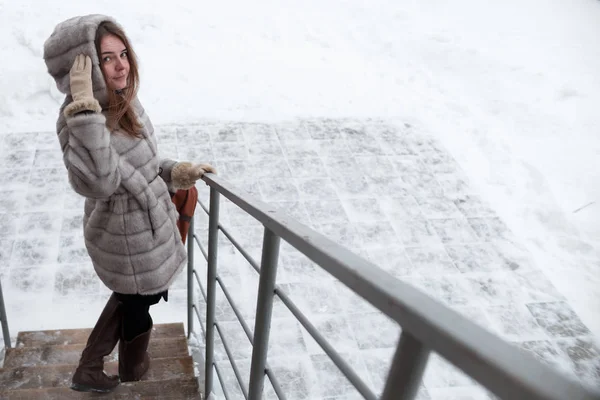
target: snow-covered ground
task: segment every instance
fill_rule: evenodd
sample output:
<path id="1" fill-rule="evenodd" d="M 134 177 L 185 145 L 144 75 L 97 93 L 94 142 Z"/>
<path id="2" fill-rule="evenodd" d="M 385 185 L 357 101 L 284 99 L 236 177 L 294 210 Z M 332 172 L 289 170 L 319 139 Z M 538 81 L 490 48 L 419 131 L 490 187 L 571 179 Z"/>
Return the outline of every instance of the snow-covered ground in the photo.
<path id="1" fill-rule="evenodd" d="M 141 100 L 155 124 L 188 124 L 202 119 L 275 122 L 301 117 L 376 117 L 410 124 L 416 132 L 433 136 L 449 150 L 474 188 L 527 248 L 536 262 L 596 337 L 600 339 L 600 120 L 596 111 L 600 98 L 600 2 L 593 0 L 540 0 L 480 2 L 474 0 L 440 1 L 363 1 L 359 0 L 224 2 L 169 1 L 111 1 L 46 3 L 41 1 L 0 2 L 0 134 L 52 131 L 61 97 L 47 73 L 41 56 L 43 43 L 58 22 L 78 14 L 101 13 L 112 15 L 126 27 L 142 63 Z M 12 325 L 26 330 L 31 315 L 43 316 L 42 310 L 9 316 Z M 6 150 L 0 148 L 0 158 L 7 158 Z M 86 325 L 98 314 L 94 308 Z"/>

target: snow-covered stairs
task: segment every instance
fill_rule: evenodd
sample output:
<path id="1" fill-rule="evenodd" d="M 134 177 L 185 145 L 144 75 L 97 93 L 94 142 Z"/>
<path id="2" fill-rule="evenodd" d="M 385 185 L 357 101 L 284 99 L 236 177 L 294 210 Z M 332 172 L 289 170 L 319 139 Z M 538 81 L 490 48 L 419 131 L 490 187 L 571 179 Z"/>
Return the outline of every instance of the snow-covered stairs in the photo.
<path id="1" fill-rule="evenodd" d="M 99 398 L 98 394 L 76 392 L 69 388 L 72 376 L 91 329 L 71 329 L 62 330 L 19 332 L 15 348 L 7 349 L 3 368 L 0 368 L 0 399 L 12 400 L 23 399 L 33 400 L 40 399 L 84 399 Z M 148 350 L 151 358 L 150 369 L 141 382 L 122 383 L 114 392 L 99 397 L 106 399 L 200 399 L 198 381 L 194 374 L 193 360 L 189 354 L 183 324 L 158 324 L 154 326 Z M 111 374 L 118 374 L 117 347 L 105 361 L 105 370 Z"/>

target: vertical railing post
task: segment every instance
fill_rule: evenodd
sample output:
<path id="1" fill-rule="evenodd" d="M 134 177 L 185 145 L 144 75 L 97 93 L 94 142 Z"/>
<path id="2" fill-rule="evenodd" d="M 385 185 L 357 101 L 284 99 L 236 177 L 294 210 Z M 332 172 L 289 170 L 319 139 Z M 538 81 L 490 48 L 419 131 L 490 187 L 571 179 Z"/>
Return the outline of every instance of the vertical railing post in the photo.
<path id="1" fill-rule="evenodd" d="M 11 347 L 11 343 L 6 312 L 5 307 L 1 282 L 0 285 L 0 320 L 2 327 L 2 331 L 6 350 Z"/>
<path id="2" fill-rule="evenodd" d="M 399 343 L 395 354 L 381 399 L 384 400 L 413 400 L 417 394 L 427 362 L 429 354 L 429 350 L 419 341 L 414 336 L 404 331 L 401 335 Z"/>
<path id="3" fill-rule="evenodd" d="M 188 303 L 187 312 L 188 339 L 190 338 L 193 331 L 193 307 L 195 307 L 194 296 L 194 248 L 194 216 L 192 216 L 187 237 L 187 254 L 188 258 L 187 269 L 187 299 Z"/>
<path id="4" fill-rule="evenodd" d="M 208 262 L 207 267 L 206 332 L 206 348 L 205 381 L 205 397 L 207 399 L 213 388 L 213 376 L 215 325 L 216 282 L 217 272 L 217 260 L 219 221 L 219 208 L 220 194 L 215 188 L 211 187 L 210 192 L 209 226 L 208 233 Z"/>
<path id="5" fill-rule="evenodd" d="M 250 375 L 249 392 L 248 400 L 261 400 L 263 391 L 265 373 L 273 303 L 278 259 L 279 252 L 280 238 L 269 229 L 265 228 L 263 242 L 257 304 Z"/>

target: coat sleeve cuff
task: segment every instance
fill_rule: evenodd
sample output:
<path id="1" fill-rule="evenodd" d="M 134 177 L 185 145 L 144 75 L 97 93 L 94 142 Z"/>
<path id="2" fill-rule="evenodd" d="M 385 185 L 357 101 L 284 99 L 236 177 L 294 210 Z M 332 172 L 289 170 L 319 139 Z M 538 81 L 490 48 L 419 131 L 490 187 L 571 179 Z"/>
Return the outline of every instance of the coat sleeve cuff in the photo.
<path id="1" fill-rule="evenodd" d="M 86 99 L 78 100 L 71 103 L 65 107 L 64 112 L 65 117 L 70 117 L 80 112 L 85 111 L 92 111 L 98 113 L 102 112 L 102 108 L 96 98 L 87 98 Z"/>
<path id="2" fill-rule="evenodd" d="M 186 190 L 190 188 L 195 185 L 196 181 L 192 173 L 192 168 L 193 164 L 189 162 L 177 162 L 173 167 L 171 171 L 171 187 L 176 190 L 182 189 Z"/>

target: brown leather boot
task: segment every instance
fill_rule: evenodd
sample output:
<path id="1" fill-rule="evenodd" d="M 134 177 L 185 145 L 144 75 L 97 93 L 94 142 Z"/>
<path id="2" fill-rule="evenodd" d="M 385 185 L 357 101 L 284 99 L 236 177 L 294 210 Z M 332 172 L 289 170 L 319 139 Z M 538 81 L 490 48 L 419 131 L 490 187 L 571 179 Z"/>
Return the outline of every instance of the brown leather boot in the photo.
<path id="1" fill-rule="evenodd" d="M 120 336 L 122 316 L 121 317 L 120 303 L 117 299 L 115 294 L 112 294 L 107 303 L 89 337 L 85 348 L 82 353 L 78 366 L 72 378 L 72 382 L 71 389 L 78 391 L 89 392 L 99 392 L 103 393 L 111 391 L 119 385 L 119 376 L 109 376 L 104 373 L 104 357 L 110 354 L 116 345 Z"/>
<path id="2" fill-rule="evenodd" d="M 119 375 L 121 382 L 138 381 L 142 378 L 149 368 L 150 360 L 147 351 L 153 325 L 152 317 L 149 318 L 150 326 L 147 331 L 140 334 L 130 341 L 126 341 L 123 337 L 119 343 Z"/>

